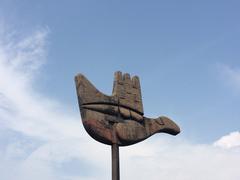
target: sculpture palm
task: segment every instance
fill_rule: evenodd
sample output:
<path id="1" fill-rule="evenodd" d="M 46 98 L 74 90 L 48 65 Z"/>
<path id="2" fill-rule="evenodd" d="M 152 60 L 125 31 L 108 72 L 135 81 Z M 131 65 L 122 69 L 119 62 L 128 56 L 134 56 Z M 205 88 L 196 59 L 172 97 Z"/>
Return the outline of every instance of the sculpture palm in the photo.
<path id="1" fill-rule="evenodd" d="M 131 78 L 129 74 L 123 74 L 120 72 L 116 72 L 113 88 L 113 92 L 111 96 L 107 96 L 99 91 L 81 74 L 77 75 L 75 78 L 78 99 L 82 120 L 84 127 L 89 134 L 91 136 L 96 140 L 102 143 L 110 145 L 117 144 L 120 146 L 124 146 L 134 144 L 147 138 L 156 133 L 164 132 L 173 135 L 177 135 L 180 131 L 180 127 L 167 117 L 161 116 L 155 119 L 144 117 L 144 114 L 142 101 L 140 83 L 139 78 L 135 76 Z"/>

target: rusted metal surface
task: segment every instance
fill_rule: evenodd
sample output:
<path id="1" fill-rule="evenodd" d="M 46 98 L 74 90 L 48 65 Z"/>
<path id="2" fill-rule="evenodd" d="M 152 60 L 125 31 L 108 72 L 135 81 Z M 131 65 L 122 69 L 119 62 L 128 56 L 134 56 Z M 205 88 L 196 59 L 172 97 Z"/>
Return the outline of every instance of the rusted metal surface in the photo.
<path id="1" fill-rule="evenodd" d="M 116 72 L 115 77 L 112 96 L 108 96 L 102 93 L 95 88 L 84 76 L 80 74 L 75 77 L 78 97 L 82 120 L 84 126 L 89 135 L 99 142 L 111 145 L 115 143 L 120 146 L 124 146 L 134 144 L 147 138 L 156 133 L 165 132 L 174 135 L 178 134 L 180 131 L 179 127 L 172 121 L 169 118 L 162 116 L 158 118 L 150 118 L 144 117 L 143 107 L 141 95 L 141 91 L 139 78 L 135 76 L 131 78 L 129 74 L 123 74 L 120 72 Z M 113 134 L 113 126 L 117 127 Z"/>
<path id="2" fill-rule="evenodd" d="M 139 78 L 135 76 L 131 78 L 128 73 L 122 75 L 122 72 L 116 72 L 113 87 L 113 91 L 111 96 L 106 95 L 97 90 L 91 82 L 82 74 L 78 74 L 75 78 L 78 99 L 83 125 L 86 130 L 91 137 L 100 142 L 108 145 L 112 145 L 112 157 L 118 165 L 113 163 L 113 168 L 118 167 L 119 169 L 119 160 L 116 159 L 118 151 L 118 146 L 128 146 L 140 142 L 156 133 L 167 133 L 173 135 L 177 135 L 180 131 L 179 126 L 167 117 L 163 116 L 156 118 L 149 118 L 144 116 L 143 106 L 142 102 L 140 82 Z M 117 172 L 114 168 L 113 172 Z"/>

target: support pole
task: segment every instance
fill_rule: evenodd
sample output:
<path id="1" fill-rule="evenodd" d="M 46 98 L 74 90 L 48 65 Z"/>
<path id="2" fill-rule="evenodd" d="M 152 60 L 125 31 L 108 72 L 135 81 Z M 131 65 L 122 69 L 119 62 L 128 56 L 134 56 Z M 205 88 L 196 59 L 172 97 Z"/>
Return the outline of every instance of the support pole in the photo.
<path id="1" fill-rule="evenodd" d="M 112 180 L 120 180 L 119 165 L 119 146 L 116 144 L 112 144 L 111 148 L 112 152 Z"/>

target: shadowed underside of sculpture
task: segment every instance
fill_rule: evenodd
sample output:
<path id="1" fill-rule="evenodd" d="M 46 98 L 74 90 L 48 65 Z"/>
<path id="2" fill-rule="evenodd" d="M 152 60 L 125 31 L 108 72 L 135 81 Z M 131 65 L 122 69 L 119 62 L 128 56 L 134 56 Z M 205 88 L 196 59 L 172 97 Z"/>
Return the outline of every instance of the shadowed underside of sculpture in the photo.
<path id="1" fill-rule="evenodd" d="M 164 132 L 173 135 L 177 135 L 180 131 L 180 127 L 167 117 L 161 116 L 157 119 L 144 117 L 141 93 L 140 82 L 137 76 L 131 78 L 129 74 L 123 74 L 120 72 L 116 72 L 114 82 L 112 96 L 105 95 L 96 89 L 87 78 L 80 74 L 75 77 L 76 86 L 79 104 L 82 120 L 84 127 L 91 137 L 100 142 L 108 145 L 117 144 L 120 146 L 125 146 L 137 143 L 147 138 L 156 133 Z"/>

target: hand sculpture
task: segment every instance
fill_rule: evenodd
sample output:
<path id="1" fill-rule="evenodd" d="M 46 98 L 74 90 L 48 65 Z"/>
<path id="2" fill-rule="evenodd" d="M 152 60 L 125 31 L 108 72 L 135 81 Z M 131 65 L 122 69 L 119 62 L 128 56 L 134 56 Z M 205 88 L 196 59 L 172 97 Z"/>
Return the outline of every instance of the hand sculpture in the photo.
<path id="1" fill-rule="evenodd" d="M 125 146 L 137 143 L 147 138 L 156 133 L 164 132 L 173 135 L 177 135 L 180 131 L 180 127 L 167 117 L 161 116 L 155 119 L 144 117 L 141 93 L 139 77 L 135 76 L 131 78 L 129 74 L 123 74 L 120 72 L 116 72 L 115 77 L 112 96 L 108 96 L 102 93 L 95 88 L 84 76 L 80 74 L 75 77 L 76 86 L 79 104 L 82 120 L 84 127 L 91 137 L 100 142 L 108 145 L 117 144 L 120 146 Z"/>

